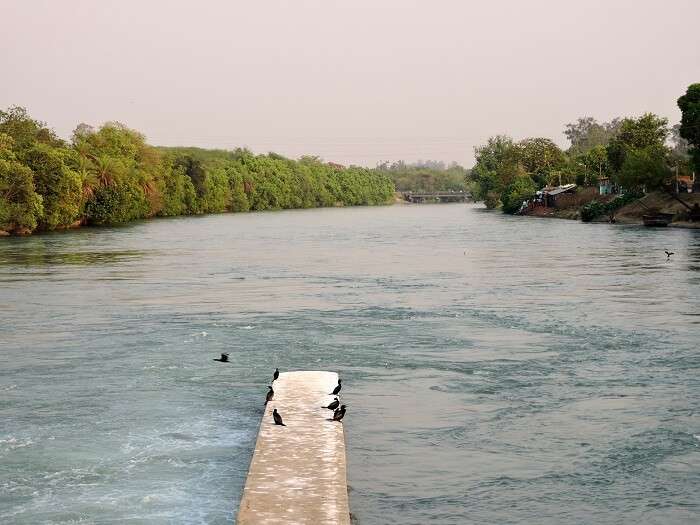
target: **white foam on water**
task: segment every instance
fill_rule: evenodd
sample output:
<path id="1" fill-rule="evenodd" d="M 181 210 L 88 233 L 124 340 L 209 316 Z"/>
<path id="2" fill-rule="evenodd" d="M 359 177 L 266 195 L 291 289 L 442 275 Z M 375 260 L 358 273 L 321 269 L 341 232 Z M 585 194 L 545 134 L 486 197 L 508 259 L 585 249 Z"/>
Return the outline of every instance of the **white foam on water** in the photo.
<path id="1" fill-rule="evenodd" d="M 34 444 L 34 441 L 30 438 L 17 438 L 13 436 L 10 436 L 4 439 L 0 439 L 0 451 L 9 451 L 22 448 L 28 447 Z"/>

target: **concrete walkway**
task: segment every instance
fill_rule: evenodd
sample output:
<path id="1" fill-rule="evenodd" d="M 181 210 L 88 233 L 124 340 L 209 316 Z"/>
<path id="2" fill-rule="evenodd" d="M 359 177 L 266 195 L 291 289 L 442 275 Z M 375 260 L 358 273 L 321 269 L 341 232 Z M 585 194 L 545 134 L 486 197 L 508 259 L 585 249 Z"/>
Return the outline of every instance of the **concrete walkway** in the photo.
<path id="1" fill-rule="evenodd" d="M 332 411 L 322 408 L 334 399 L 328 394 L 336 386 L 338 377 L 336 373 L 320 371 L 283 372 L 273 386 L 276 396 L 267 406 L 262 420 L 237 519 L 238 525 L 293 524 L 350 524 L 346 478 L 346 460 L 343 428 L 341 423 L 327 420 L 333 416 Z M 272 414 L 276 407 L 287 427 L 274 425 Z M 264 403 L 266 388 L 261 385 L 260 400 Z"/>

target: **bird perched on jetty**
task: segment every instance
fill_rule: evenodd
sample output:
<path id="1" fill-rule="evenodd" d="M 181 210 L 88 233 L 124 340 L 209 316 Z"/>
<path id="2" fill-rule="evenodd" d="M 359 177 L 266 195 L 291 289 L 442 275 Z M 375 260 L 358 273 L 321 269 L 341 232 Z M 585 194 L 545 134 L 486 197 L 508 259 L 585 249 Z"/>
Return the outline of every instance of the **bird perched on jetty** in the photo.
<path id="1" fill-rule="evenodd" d="M 224 363 L 228 363 L 229 361 L 229 354 L 227 353 L 221 353 L 221 357 L 218 359 L 214 359 L 212 360 L 220 362 Z"/>
<path id="2" fill-rule="evenodd" d="M 273 386 L 268 386 L 269 391 L 267 392 L 266 396 L 266 400 L 265 404 L 266 404 L 272 400 L 274 396 L 274 391 L 272 387 Z"/>
<path id="3" fill-rule="evenodd" d="M 321 408 L 324 408 L 333 410 L 337 409 L 340 403 L 338 397 L 335 397 L 334 401 L 333 401 L 328 405 L 324 407 Z"/>
<path id="4" fill-rule="evenodd" d="M 273 382 L 278 379 L 280 373 L 278 368 L 276 368 L 273 374 Z"/>
<path id="5" fill-rule="evenodd" d="M 275 425 L 286 426 L 283 422 L 281 415 L 278 413 L 276 407 L 273 411 L 273 417 Z"/>
<path id="6" fill-rule="evenodd" d="M 333 421 L 341 421 L 343 418 L 346 412 L 346 405 L 341 405 L 339 409 L 335 410 L 333 417 L 329 420 Z"/>
<path id="7" fill-rule="evenodd" d="M 337 385 L 331 393 L 330 395 L 338 395 L 342 387 L 340 378 L 339 380 L 338 378 L 338 383 Z"/>
<path id="8" fill-rule="evenodd" d="M 667 259 L 670 259 L 671 256 L 674 255 L 674 252 L 670 252 L 666 250 L 664 250 L 667 256 Z"/>

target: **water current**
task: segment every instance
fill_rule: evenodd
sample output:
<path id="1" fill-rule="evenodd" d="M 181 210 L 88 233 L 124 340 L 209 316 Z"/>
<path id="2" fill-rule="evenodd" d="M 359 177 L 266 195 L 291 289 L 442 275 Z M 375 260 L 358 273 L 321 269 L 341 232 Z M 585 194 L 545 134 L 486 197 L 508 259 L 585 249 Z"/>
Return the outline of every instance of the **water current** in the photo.
<path id="1" fill-rule="evenodd" d="M 333 370 L 343 376 L 350 507 L 359 524 L 698 524 L 700 513 L 700 230 L 660 229 L 509 217 L 467 204 L 292 211 L 153 220 L 118 228 L 91 229 L 0 240 L 0 524 L 116 523 L 232 523 L 235 518 L 272 370 Z M 231 353 L 228 366 L 211 360 L 221 352 Z M 664 248 L 676 253 L 667 261 Z"/>

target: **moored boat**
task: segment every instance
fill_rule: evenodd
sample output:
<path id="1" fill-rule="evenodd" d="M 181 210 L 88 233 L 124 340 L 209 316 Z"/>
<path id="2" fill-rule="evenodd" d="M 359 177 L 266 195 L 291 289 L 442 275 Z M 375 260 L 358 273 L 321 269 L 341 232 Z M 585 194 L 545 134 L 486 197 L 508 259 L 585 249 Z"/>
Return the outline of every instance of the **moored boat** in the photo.
<path id="1" fill-rule="evenodd" d="M 660 212 L 656 213 L 652 213 L 641 216 L 645 226 L 650 227 L 664 227 L 668 225 L 672 220 L 675 214 L 671 213 L 663 213 Z"/>

